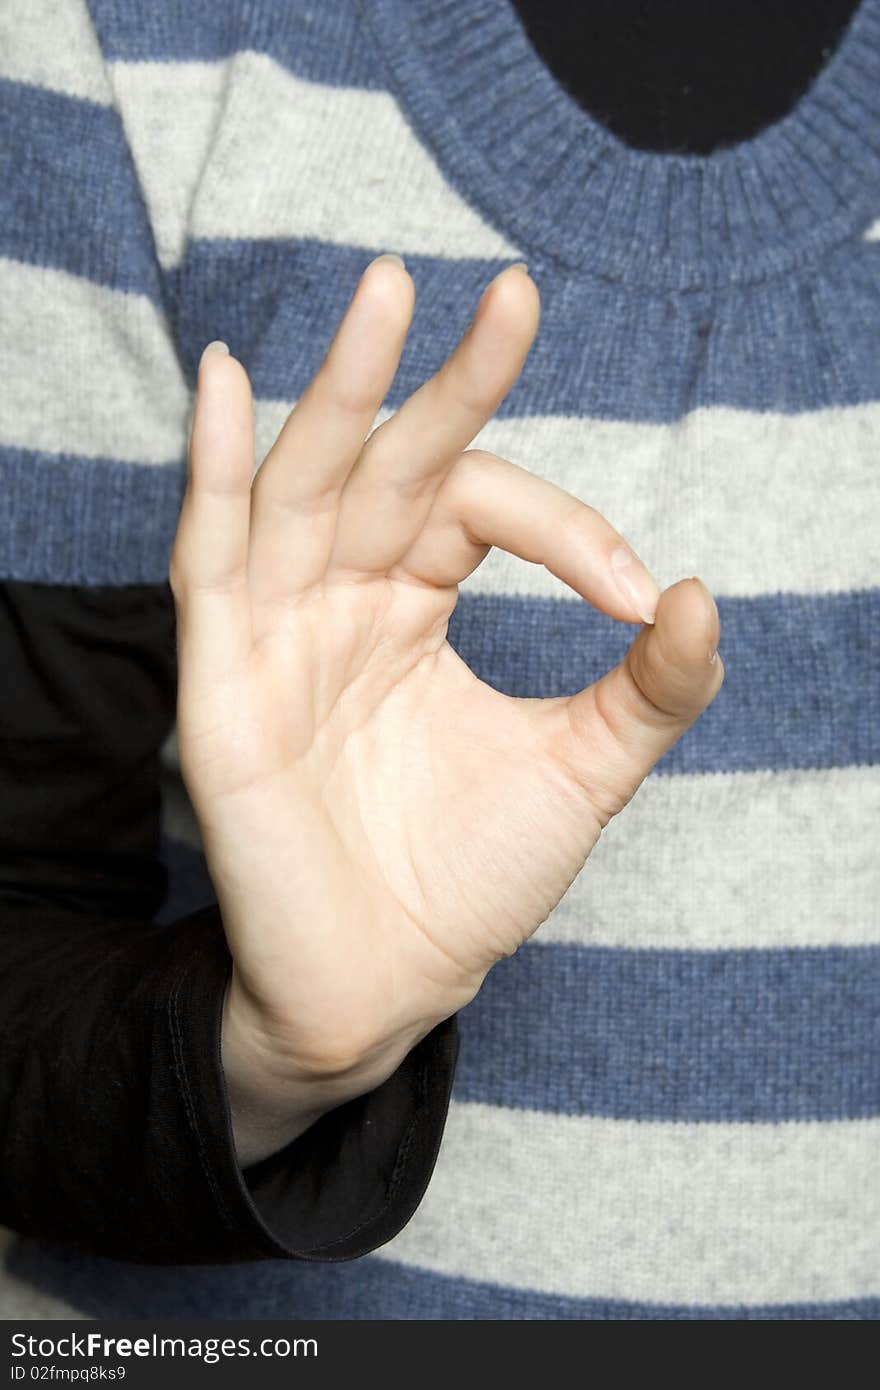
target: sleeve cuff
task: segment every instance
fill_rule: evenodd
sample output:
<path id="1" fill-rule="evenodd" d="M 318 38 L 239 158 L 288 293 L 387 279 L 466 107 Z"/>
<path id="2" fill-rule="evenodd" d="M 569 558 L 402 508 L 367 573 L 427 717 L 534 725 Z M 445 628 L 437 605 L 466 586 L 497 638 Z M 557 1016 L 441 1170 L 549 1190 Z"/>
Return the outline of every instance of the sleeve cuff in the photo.
<path id="1" fill-rule="evenodd" d="M 201 1165 L 207 1199 L 216 1212 L 216 1230 L 194 1256 L 195 1262 L 295 1258 L 327 1262 L 358 1258 L 388 1241 L 405 1226 L 421 1202 L 433 1172 L 443 1136 L 459 1049 L 457 1015 L 444 1020 L 414 1047 L 391 1077 L 372 1091 L 334 1108 L 283 1149 L 243 1170 L 238 1164 L 221 1056 L 222 1005 L 232 962 L 216 903 L 167 928 L 193 936 L 179 979 L 167 999 L 167 1016 L 180 1103 L 193 1164 Z M 172 1258 L 177 1264 L 190 1258 L 178 1248 Z"/>

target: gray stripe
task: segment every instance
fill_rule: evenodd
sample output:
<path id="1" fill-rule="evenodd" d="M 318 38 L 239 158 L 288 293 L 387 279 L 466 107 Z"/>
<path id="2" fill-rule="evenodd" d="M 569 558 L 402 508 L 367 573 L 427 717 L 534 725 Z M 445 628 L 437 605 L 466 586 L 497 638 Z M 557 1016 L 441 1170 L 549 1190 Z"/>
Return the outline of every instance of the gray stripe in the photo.
<path id="1" fill-rule="evenodd" d="M 775 1303 L 860 1298 L 880 1294 L 880 1186 L 877 1182 L 880 1120 L 755 1125 L 650 1123 L 567 1117 L 453 1102 L 437 1166 L 424 1200 L 407 1226 L 376 1254 L 444 1274 L 581 1297 L 687 1304 Z"/>

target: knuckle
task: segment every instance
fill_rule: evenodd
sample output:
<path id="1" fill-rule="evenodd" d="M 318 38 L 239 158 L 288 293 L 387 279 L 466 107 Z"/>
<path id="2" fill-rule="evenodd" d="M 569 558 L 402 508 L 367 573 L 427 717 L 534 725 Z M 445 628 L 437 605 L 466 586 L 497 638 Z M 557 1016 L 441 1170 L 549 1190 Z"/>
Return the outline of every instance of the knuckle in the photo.
<path id="1" fill-rule="evenodd" d="M 559 501 L 559 514 L 556 529 L 578 541 L 594 540 L 594 521 L 600 515 L 595 508 L 574 495 L 563 493 Z"/>
<path id="2" fill-rule="evenodd" d="M 468 375 L 462 372 L 458 376 L 454 384 L 454 399 L 456 407 L 459 411 L 483 421 L 490 410 L 492 405 L 492 395 L 487 389 L 483 388 Z"/>
<path id="3" fill-rule="evenodd" d="M 500 462 L 497 456 L 481 449 L 468 449 L 460 454 L 449 472 L 448 481 L 452 489 L 461 491 L 484 484 L 489 470 Z"/>
<path id="4" fill-rule="evenodd" d="M 637 638 L 627 654 L 626 661 L 631 677 L 629 684 L 632 701 L 641 722 L 663 730 L 678 727 L 682 732 L 695 718 L 696 712 L 693 708 L 693 682 L 688 673 L 673 666 L 657 642 Z M 662 691 L 662 696 L 653 692 Z"/>
<path id="5" fill-rule="evenodd" d="M 252 515 L 267 516 L 271 513 L 282 525 L 293 519 L 315 522 L 334 513 L 339 504 L 340 486 L 332 480 L 320 480 L 306 487 L 292 486 L 284 471 L 270 467 L 272 456 L 271 452 L 257 474 L 252 487 L 251 498 Z"/>
<path id="6" fill-rule="evenodd" d="M 580 505 L 575 499 L 569 500 L 560 500 L 559 509 L 554 528 L 557 536 L 561 535 L 574 540 L 578 539 L 580 515 Z"/>
<path id="7" fill-rule="evenodd" d="M 488 468 L 496 461 L 495 456 L 481 450 L 467 450 L 460 454 L 448 471 L 439 488 L 437 498 L 438 503 L 449 512 L 464 529 L 470 540 L 477 543 L 476 535 L 472 537 L 464 520 L 472 510 L 475 500 L 479 498 L 486 484 Z"/>
<path id="8" fill-rule="evenodd" d="M 331 355 L 326 358 L 311 384 L 311 390 L 321 407 L 330 409 L 361 424 L 367 416 L 374 419 L 381 403 L 382 392 L 378 371 L 370 374 L 360 381 L 341 370 Z"/>
<path id="9" fill-rule="evenodd" d="M 594 707 L 598 720 L 616 748 L 629 752 L 634 724 L 642 712 L 638 686 L 620 673 L 616 681 L 599 681 L 595 689 Z"/>
<path id="10" fill-rule="evenodd" d="M 631 760 L 619 714 L 600 683 L 591 692 L 592 699 L 568 701 L 565 706 L 569 736 L 563 745 L 562 764 L 568 776 L 573 778 L 580 793 L 586 796 L 602 830 L 625 805 L 630 796 L 624 789 Z"/>

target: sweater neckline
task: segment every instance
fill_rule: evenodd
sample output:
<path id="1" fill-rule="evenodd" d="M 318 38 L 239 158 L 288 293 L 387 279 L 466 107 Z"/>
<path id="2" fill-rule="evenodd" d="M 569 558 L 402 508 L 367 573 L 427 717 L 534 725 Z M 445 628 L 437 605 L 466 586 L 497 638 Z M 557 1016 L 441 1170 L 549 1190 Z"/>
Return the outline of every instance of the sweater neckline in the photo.
<path id="1" fill-rule="evenodd" d="M 880 0 L 862 0 L 829 59 L 789 112 L 751 138 L 703 155 L 646 151 L 632 147 L 586 112 L 559 82 L 532 45 L 510 0 L 360 0 L 360 8 L 388 68 L 389 85 L 406 115 L 450 182 L 528 258 L 617 282 L 685 290 L 726 283 L 754 281 L 789 270 L 857 232 L 880 213 Z"/>

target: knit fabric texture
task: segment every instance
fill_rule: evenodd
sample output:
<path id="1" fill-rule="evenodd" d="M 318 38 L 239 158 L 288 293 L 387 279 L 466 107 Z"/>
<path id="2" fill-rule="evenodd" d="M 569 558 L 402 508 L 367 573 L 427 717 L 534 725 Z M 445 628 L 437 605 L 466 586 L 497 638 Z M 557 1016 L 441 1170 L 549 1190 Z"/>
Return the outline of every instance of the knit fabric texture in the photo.
<path id="1" fill-rule="evenodd" d="M 387 249 L 402 253 L 417 289 L 413 324 L 378 425 L 442 364 L 465 329 L 485 283 L 507 263 L 525 259 L 542 295 L 542 322 L 520 378 L 475 441 L 594 505 L 634 545 L 662 586 L 698 574 L 717 598 L 726 680 L 716 700 L 653 770 L 534 938 L 494 968 L 461 1018 L 461 1055 L 442 1149 L 426 1197 L 405 1229 L 377 1251 L 353 1262 L 152 1268 L 12 1245 L 8 1269 L 86 1316 L 362 1319 L 877 1319 L 880 1305 L 880 471 L 880 0 L 863 0 L 838 46 L 789 114 L 751 139 L 703 156 L 650 153 L 628 147 L 572 100 L 537 56 L 507 0 L 13 0 L 0 7 L 3 215 L 0 221 L 0 563 L 3 577 L 61 585 L 163 582 L 182 500 L 196 367 L 205 342 L 224 338 L 253 381 L 258 461 L 318 367 L 366 262 Z M 496 549 L 462 585 L 448 639 L 479 678 L 514 697 L 573 694 L 621 660 L 636 631 L 599 613 L 545 569 Z M 171 740 L 166 747 L 165 852 L 172 871 L 165 921 L 192 909 L 209 884 Z"/>

